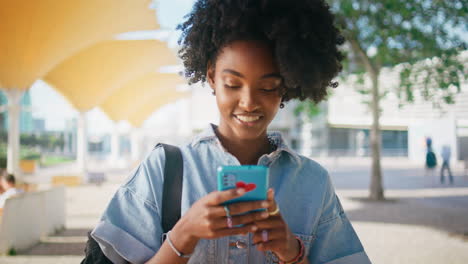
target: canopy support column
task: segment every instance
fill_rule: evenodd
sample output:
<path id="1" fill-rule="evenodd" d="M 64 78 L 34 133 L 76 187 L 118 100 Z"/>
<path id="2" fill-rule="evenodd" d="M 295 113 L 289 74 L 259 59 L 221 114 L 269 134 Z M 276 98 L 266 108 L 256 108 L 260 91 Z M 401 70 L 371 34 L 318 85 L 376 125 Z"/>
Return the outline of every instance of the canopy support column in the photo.
<path id="1" fill-rule="evenodd" d="M 114 128 L 111 134 L 111 150 L 110 157 L 111 165 L 115 167 L 118 167 L 119 164 L 118 164 L 120 156 L 120 140 L 119 127 L 117 122 L 114 122 Z"/>
<path id="2" fill-rule="evenodd" d="M 140 133 L 139 128 L 132 128 L 131 131 L 131 160 L 132 164 L 140 161 L 140 154 L 141 150 L 140 141 Z"/>
<path id="3" fill-rule="evenodd" d="M 87 168 L 87 153 L 88 149 L 87 132 L 87 112 L 82 111 L 84 112 L 79 112 L 78 122 L 77 137 L 77 164 L 79 171 L 79 172 L 83 174 L 83 176 L 86 176 Z"/>
<path id="4" fill-rule="evenodd" d="M 7 98 L 8 102 L 8 136 L 7 159 L 7 169 L 8 173 L 14 174 L 18 179 L 21 178 L 21 173 L 19 169 L 20 135 L 20 124 L 19 126 L 21 107 L 21 99 L 24 93 L 25 92 L 17 89 L 11 89 L 9 90 L 3 90 Z"/>

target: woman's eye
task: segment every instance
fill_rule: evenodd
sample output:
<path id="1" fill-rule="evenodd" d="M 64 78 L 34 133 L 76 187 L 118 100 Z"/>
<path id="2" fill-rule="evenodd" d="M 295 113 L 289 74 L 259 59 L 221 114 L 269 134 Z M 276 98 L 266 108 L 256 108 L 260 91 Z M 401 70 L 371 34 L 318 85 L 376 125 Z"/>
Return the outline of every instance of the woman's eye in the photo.
<path id="1" fill-rule="evenodd" d="M 265 92 L 273 92 L 278 91 L 279 88 L 262 88 L 261 90 Z"/>
<path id="2" fill-rule="evenodd" d="M 225 84 L 224 87 L 226 88 L 233 89 L 238 88 L 241 86 L 235 85 L 231 85 Z"/>
<path id="3" fill-rule="evenodd" d="M 273 82 L 266 82 L 260 85 L 259 87 L 261 91 L 266 92 L 275 92 L 279 90 L 281 86 L 281 81 L 277 81 Z"/>

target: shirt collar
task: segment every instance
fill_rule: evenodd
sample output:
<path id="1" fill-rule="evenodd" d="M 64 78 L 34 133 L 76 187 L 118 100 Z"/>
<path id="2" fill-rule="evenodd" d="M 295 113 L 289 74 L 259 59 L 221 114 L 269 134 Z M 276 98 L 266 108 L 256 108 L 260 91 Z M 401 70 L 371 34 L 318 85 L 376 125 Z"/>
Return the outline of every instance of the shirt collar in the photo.
<path id="1" fill-rule="evenodd" d="M 284 152 L 288 153 L 293 159 L 295 161 L 300 164 L 301 159 L 297 153 L 291 149 L 289 147 L 284 140 L 280 132 L 270 131 L 266 133 L 270 139 L 274 142 L 277 148 L 273 153 L 277 153 Z M 196 136 L 192 141 L 191 145 L 194 147 L 199 144 L 203 142 L 212 141 L 216 142 L 223 150 L 225 150 L 221 143 L 216 135 L 215 130 L 217 126 L 211 123 L 205 130 Z"/>

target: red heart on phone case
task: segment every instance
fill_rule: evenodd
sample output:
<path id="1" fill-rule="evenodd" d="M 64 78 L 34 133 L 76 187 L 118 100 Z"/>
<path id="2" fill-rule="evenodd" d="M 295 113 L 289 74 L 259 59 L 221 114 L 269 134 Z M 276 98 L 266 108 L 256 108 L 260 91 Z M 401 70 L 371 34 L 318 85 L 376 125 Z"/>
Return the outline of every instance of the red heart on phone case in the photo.
<path id="1" fill-rule="evenodd" d="M 256 184 L 254 183 L 250 183 L 246 184 L 245 182 L 240 181 L 236 183 L 236 187 L 239 188 L 243 188 L 247 191 L 250 191 L 256 188 Z"/>

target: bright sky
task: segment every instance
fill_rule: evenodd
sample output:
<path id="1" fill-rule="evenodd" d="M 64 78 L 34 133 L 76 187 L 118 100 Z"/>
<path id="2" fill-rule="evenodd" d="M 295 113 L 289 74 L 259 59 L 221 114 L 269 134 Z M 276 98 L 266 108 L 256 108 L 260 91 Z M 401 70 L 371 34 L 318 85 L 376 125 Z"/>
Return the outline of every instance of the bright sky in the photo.
<path id="1" fill-rule="evenodd" d="M 34 117 L 43 118 L 46 120 L 46 130 L 63 130 L 65 127 L 65 122 L 77 116 L 77 112 L 63 96 L 58 93 L 52 88 L 42 81 L 37 81 L 30 90 Z M 191 10 L 194 0 L 160 0 L 156 2 L 158 20 L 162 28 L 167 29 L 175 29 L 176 25 L 183 21 L 183 16 Z M 100 109 L 93 109 L 88 116 L 88 120 L 90 124 L 101 124 L 98 126 L 88 126 L 92 133 L 102 133 L 108 131 L 112 128 L 112 123 Z M 172 42 L 178 38 L 175 36 Z"/>

